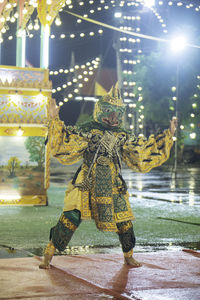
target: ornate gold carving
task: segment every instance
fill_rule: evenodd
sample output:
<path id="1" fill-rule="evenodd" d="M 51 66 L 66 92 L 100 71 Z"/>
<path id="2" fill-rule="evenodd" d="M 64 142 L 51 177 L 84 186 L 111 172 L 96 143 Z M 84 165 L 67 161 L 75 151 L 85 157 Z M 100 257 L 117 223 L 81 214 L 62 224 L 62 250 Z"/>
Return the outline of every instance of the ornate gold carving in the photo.
<path id="1" fill-rule="evenodd" d="M 121 97 L 120 92 L 118 86 L 118 81 L 115 86 L 111 88 L 109 92 L 104 96 L 103 96 L 101 101 L 110 103 L 110 104 L 118 106 L 122 106 L 122 107 L 124 106 L 123 101 Z"/>
<path id="2" fill-rule="evenodd" d="M 104 156 L 101 156 L 97 158 L 97 163 L 101 165 L 109 165 L 110 161 L 110 159 L 109 158 Z"/>

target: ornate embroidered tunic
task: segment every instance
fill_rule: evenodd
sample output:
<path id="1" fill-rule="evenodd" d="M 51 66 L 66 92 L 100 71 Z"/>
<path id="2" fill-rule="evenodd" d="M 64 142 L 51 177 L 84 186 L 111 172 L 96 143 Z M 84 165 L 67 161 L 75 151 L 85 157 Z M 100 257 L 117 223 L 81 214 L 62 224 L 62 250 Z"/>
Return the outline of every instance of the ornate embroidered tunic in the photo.
<path id="1" fill-rule="evenodd" d="M 83 159 L 83 163 L 76 173 L 73 179 L 69 184 L 68 188 L 65 194 L 64 205 L 64 211 L 69 211 L 75 209 L 80 210 L 82 219 L 94 219 L 96 223 L 97 228 L 104 231 L 117 231 L 116 223 L 122 222 L 134 219 L 134 217 L 129 202 L 129 197 L 126 185 L 121 175 L 121 167 L 122 161 L 134 171 L 147 173 L 153 168 L 162 164 L 168 159 L 173 142 L 171 133 L 169 129 L 165 131 L 157 136 L 151 135 L 147 140 L 141 137 L 137 138 L 122 130 L 101 130 L 97 127 L 86 132 L 77 129 L 77 127 L 67 126 L 59 119 L 50 121 L 49 132 L 48 136 L 52 155 L 57 158 L 60 163 L 67 165 L 73 164 Z"/>

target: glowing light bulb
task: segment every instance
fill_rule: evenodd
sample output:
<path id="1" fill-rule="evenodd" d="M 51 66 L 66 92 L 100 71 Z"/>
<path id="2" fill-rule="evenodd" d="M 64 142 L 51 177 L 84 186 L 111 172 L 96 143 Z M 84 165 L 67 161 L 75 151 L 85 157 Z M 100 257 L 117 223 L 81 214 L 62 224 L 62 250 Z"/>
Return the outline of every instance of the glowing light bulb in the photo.
<path id="1" fill-rule="evenodd" d="M 47 13 L 46 19 L 47 21 L 51 21 L 52 17 L 48 14 Z"/>
<path id="2" fill-rule="evenodd" d="M 29 31 L 30 30 L 33 30 L 33 25 L 31 21 L 28 26 Z"/>
<path id="3" fill-rule="evenodd" d="M 121 18 L 122 17 L 122 13 L 120 12 L 115 12 L 114 17 L 117 18 Z"/>
<path id="4" fill-rule="evenodd" d="M 14 23 L 16 19 L 15 18 L 13 15 L 10 19 L 10 22 L 13 23 Z"/>
<path id="5" fill-rule="evenodd" d="M 26 13 L 27 15 L 27 11 L 28 12 L 26 8 L 24 8 L 23 11 L 24 16 Z"/>
<path id="6" fill-rule="evenodd" d="M 34 30 L 39 30 L 40 27 L 37 19 L 36 18 L 34 26 Z"/>
<path id="7" fill-rule="evenodd" d="M 60 16 L 56 17 L 55 22 L 56 25 L 59 26 L 62 24 L 60 17 L 58 17 Z"/>
<path id="8" fill-rule="evenodd" d="M 175 52 L 179 52 L 183 50 L 184 49 L 186 45 L 186 41 L 185 37 L 181 36 L 179 37 L 174 38 L 171 42 L 171 50 Z"/>
<path id="9" fill-rule="evenodd" d="M 6 28 L 4 26 L 1 30 L 2 33 L 5 33 L 6 32 Z"/>
<path id="10" fill-rule="evenodd" d="M 6 3 L 6 8 L 9 9 L 13 6 L 9 3 L 7 5 Z"/>
<path id="11" fill-rule="evenodd" d="M 190 138 L 192 139 L 196 139 L 196 133 L 194 132 L 192 133 L 190 133 Z"/>
<path id="12" fill-rule="evenodd" d="M 17 136 L 22 136 L 24 132 L 24 131 L 21 127 L 20 125 L 19 128 L 17 131 Z"/>

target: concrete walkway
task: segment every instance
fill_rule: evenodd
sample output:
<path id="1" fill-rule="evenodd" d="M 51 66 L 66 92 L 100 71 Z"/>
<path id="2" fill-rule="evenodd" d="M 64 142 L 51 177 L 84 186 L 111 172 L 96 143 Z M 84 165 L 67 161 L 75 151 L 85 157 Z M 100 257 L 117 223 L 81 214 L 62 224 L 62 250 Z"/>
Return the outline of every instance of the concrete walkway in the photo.
<path id="1" fill-rule="evenodd" d="M 163 251 L 147 253 L 136 253 L 135 258 L 144 264 L 141 268 L 131 268 L 123 264 L 123 259 L 122 254 L 102 254 L 79 256 L 54 256 L 50 270 L 42 270 L 38 268 L 41 258 L 37 257 L 31 257 L 7 259 L 0 259 L 0 299 L 67 299 L 73 300 L 117 299 L 158 300 L 200 300 L 200 252 L 191 250 L 182 251 Z"/>

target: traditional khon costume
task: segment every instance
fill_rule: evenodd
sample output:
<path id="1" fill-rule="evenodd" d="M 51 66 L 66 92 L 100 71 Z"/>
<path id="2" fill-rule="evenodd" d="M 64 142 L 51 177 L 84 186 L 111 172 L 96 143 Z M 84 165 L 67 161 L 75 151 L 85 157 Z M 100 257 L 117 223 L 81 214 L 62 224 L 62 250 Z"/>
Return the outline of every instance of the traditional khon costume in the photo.
<path id="1" fill-rule="evenodd" d="M 135 245 L 135 238 L 132 223 L 134 217 L 129 202 L 129 196 L 126 185 L 121 174 L 122 161 L 134 171 L 147 173 L 153 168 L 163 164 L 168 158 L 170 154 L 170 150 L 173 144 L 172 135 L 169 129 L 156 136 L 152 135 L 147 139 L 141 137 L 137 138 L 122 128 L 123 118 L 124 106 L 117 87 L 113 87 L 110 92 L 101 98 L 95 105 L 93 121 L 86 123 L 79 127 L 65 126 L 63 122 L 57 118 L 50 121 L 48 136 L 48 143 L 50 143 L 51 153 L 61 163 L 67 165 L 73 164 L 83 159 L 83 163 L 77 171 L 73 179 L 69 184 L 68 188 L 65 195 L 63 212 L 56 226 L 50 229 L 50 242 L 45 250 L 44 261 L 39 267 L 47 269 L 56 248 L 61 251 L 65 249 L 77 227 L 83 219 L 94 219 L 96 224 L 97 228 L 103 231 L 113 231 L 117 233 L 122 246 L 126 263 L 136 266 L 141 265 L 132 258 L 133 249 Z"/>

